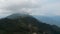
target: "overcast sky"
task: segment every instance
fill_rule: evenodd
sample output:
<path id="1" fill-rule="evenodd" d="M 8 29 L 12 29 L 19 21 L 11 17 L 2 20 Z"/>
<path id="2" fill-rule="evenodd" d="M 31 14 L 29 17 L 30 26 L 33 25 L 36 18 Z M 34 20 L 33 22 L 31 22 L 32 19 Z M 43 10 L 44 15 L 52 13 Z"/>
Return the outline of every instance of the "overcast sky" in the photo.
<path id="1" fill-rule="evenodd" d="M 4 17 L 11 14 L 19 12 L 17 13 L 25 13 L 26 12 L 32 15 L 37 15 L 50 16 L 52 15 L 55 16 L 57 15 L 60 16 L 60 0 L 0 0 L 0 17 Z"/>

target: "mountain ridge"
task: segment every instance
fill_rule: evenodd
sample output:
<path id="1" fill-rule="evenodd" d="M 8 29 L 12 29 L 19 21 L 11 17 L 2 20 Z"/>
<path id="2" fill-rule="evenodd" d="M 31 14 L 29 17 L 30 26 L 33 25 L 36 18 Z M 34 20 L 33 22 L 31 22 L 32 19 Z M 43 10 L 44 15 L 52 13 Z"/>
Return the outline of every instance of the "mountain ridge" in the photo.
<path id="1" fill-rule="evenodd" d="M 12 16 L 10 14 L 9 17 L 12 17 L 12 18 L 8 18 L 7 17 L 3 19 L 0 19 L 0 30 L 2 30 L 8 33 L 8 34 L 12 34 L 12 32 L 14 33 L 14 32 L 19 32 L 20 34 L 26 34 L 29 33 L 30 34 L 31 33 L 32 34 L 33 32 L 39 32 L 39 34 L 41 33 L 41 34 L 43 34 L 43 32 L 46 32 L 47 34 L 49 33 L 49 34 L 58 33 L 60 32 L 60 30 L 59 30 L 60 28 L 55 25 L 53 26 L 49 24 L 44 23 L 42 21 L 40 21 L 35 18 L 33 16 L 30 15 L 27 15 L 25 16 L 24 14 L 22 18 L 20 14 L 12 14 Z M 16 17 L 16 15 L 18 15 L 17 18 L 15 18 Z M 14 18 L 14 19 L 11 19 Z M 57 31 L 55 32 L 55 31 Z M 11 32 L 9 33 L 9 32 Z M 47 33 L 47 32 L 49 32 Z M 14 16 L 15 15 L 15 16 Z M 23 33 L 22 33 L 23 32 Z M 30 32 L 30 33 L 29 32 Z M 31 33 L 32 32 L 32 33 Z"/>
<path id="2" fill-rule="evenodd" d="M 28 16 L 28 14 L 24 14 L 17 13 L 10 15 L 5 18 L 14 19 L 16 18 Z"/>
<path id="3" fill-rule="evenodd" d="M 60 26 L 60 16 L 50 16 L 52 17 L 46 16 L 34 16 L 35 18 L 43 22 L 54 25 Z M 58 17 L 59 17 L 59 18 L 58 19 Z"/>

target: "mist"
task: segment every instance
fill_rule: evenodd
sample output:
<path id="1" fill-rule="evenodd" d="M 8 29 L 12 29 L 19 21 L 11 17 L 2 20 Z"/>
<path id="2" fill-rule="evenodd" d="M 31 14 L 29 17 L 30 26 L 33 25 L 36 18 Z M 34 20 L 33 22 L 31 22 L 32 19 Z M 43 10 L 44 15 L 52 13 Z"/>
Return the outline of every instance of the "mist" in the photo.
<path id="1" fill-rule="evenodd" d="M 23 13 L 27 14 L 25 13 L 32 14 L 32 9 L 37 8 L 38 8 L 39 5 L 37 5 L 37 1 L 35 0 L 0 0 L 0 16 L 4 17 L 5 16 L 15 13 Z"/>

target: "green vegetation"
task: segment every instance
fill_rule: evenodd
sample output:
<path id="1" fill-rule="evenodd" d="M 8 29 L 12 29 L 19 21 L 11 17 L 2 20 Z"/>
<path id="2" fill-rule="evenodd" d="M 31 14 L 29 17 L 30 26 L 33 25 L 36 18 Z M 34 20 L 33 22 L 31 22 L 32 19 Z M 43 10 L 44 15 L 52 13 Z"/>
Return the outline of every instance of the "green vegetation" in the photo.
<path id="1" fill-rule="evenodd" d="M 43 34 L 45 32 L 47 34 L 60 34 L 60 28 L 55 25 L 51 25 L 44 23 L 43 23 L 35 18 L 31 16 L 27 16 L 23 17 L 20 16 L 20 17 L 13 19 L 6 18 L 0 19 L 0 34 L 33 34 L 31 33 L 35 32 L 39 34 Z"/>

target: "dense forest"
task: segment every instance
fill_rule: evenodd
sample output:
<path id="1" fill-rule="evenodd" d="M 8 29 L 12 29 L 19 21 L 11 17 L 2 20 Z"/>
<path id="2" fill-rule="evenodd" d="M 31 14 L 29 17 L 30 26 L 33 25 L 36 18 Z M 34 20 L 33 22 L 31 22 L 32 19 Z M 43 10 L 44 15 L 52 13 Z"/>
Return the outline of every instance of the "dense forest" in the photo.
<path id="1" fill-rule="evenodd" d="M 19 16 L 19 13 L 17 17 L 16 13 L 15 16 L 12 18 L 13 15 L 11 15 L 5 18 L 0 19 L 0 34 L 60 34 L 60 27 L 57 26 L 56 25 L 50 25 L 50 24 L 43 23 L 32 16 L 31 15 L 23 15 L 23 16 Z M 16 17 L 15 16 L 16 16 Z M 14 18 L 15 17 L 15 18 Z"/>

